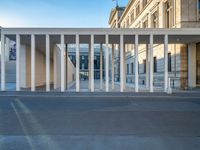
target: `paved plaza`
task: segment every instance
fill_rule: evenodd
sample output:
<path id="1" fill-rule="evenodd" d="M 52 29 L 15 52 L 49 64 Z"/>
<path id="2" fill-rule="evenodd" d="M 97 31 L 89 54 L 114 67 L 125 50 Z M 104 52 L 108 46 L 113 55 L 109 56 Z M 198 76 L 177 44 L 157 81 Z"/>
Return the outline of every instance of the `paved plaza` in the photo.
<path id="1" fill-rule="evenodd" d="M 46 93 L 12 92 L 1 92 L 0 99 L 0 150 L 27 150 L 31 149 L 36 150 L 123 150 L 180 150 L 200 150 L 200 95 L 198 91 L 196 92 L 180 93 L 169 95 L 158 93 L 151 94 L 147 93 L 100 93 Z"/>

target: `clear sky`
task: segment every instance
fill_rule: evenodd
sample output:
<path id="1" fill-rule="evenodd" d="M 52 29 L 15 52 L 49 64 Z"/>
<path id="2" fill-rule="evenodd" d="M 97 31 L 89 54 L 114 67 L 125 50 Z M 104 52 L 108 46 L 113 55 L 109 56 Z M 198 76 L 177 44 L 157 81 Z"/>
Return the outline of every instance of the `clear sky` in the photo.
<path id="1" fill-rule="evenodd" d="M 0 0 L 0 26 L 5 27 L 108 27 L 108 21 L 110 12 L 113 7 L 115 7 L 115 3 L 111 0 Z M 119 5 L 124 6 L 127 4 L 128 0 L 119 0 Z"/>

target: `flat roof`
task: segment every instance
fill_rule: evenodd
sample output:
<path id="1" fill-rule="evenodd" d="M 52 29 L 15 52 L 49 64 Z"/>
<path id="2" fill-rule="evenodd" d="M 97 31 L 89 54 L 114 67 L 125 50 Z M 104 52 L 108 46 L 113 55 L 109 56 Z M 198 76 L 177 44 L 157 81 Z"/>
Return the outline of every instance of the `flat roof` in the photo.
<path id="1" fill-rule="evenodd" d="M 172 28 L 168 29 L 164 28 L 3 28 L 2 26 L 1 31 L 2 33 L 7 34 L 51 34 L 55 35 L 62 34 L 73 34 L 71 35 L 80 34 L 88 35 L 91 34 L 96 34 L 105 35 L 107 34 L 118 35 L 122 34 L 127 35 L 135 34 L 144 35 L 162 35 L 166 34 L 171 35 L 200 35 L 200 28 Z"/>

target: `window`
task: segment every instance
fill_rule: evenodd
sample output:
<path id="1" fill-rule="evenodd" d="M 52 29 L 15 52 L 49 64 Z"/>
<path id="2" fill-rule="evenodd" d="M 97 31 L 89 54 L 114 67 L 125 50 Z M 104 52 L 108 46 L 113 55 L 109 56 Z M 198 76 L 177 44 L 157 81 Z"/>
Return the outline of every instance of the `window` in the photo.
<path id="1" fill-rule="evenodd" d="M 85 69 L 85 65 L 86 64 L 82 63 L 82 68 L 80 69 Z"/>
<path id="2" fill-rule="evenodd" d="M 129 74 L 129 64 L 127 64 L 127 74 Z"/>
<path id="3" fill-rule="evenodd" d="M 129 16 L 126 21 L 126 27 L 129 27 Z"/>
<path id="4" fill-rule="evenodd" d="M 171 53 L 168 53 L 168 72 L 171 72 L 172 71 L 171 62 Z"/>
<path id="5" fill-rule="evenodd" d="M 200 21 L 200 0 L 198 2 L 198 7 L 199 19 Z"/>
<path id="6" fill-rule="evenodd" d="M 153 13 L 152 16 L 152 24 L 153 28 L 158 28 L 159 24 L 158 19 L 158 11 L 157 11 Z"/>
<path id="7" fill-rule="evenodd" d="M 138 2 L 138 5 L 136 7 L 136 17 L 140 12 L 140 6 Z"/>
<path id="8" fill-rule="evenodd" d="M 82 56 L 82 60 L 84 60 L 84 56 Z"/>
<path id="9" fill-rule="evenodd" d="M 143 28 L 148 28 L 148 20 L 147 20 L 143 22 Z"/>
<path id="10" fill-rule="evenodd" d="M 168 0 L 165 4 L 165 11 L 166 9 L 165 18 L 165 27 L 168 28 L 172 27 L 172 4 L 171 0 Z"/>
<path id="11" fill-rule="evenodd" d="M 157 59 L 158 58 L 154 57 L 154 71 L 156 74 L 157 70 Z"/>
<path id="12" fill-rule="evenodd" d="M 131 63 L 131 74 L 135 73 L 134 72 L 134 68 L 132 67 L 134 67 L 134 63 Z"/>
<path id="13" fill-rule="evenodd" d="M 134 19 L 134 9 L 131 13 L 131 17 L 130 15 L 131 19 L 131 23 L 133 23 Z"/>
<path id="14" fill-rule="evenodd" d="M 143 62 L 143 73 L 146 73 L 146 59 L 144 59 Z"/>
<path id="15" fill-rule="evenodd" d="M 143 0 L 143 9 L 147 4 L 147 0 Z"/>

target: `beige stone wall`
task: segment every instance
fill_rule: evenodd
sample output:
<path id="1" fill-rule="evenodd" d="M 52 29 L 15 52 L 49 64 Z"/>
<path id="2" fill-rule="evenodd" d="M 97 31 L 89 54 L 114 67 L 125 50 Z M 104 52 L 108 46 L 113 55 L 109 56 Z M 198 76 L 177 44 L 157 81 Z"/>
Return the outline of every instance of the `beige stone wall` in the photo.
<path id="1" fill-rule="evenodd" d="M 46 58 L 45 54 L 38 50 L 36 50 L 35 55 L 35 85 L 36 87 L 43 86 L 45 85 L 46 79 L 46 64 L 45 62 Z M 26 46 L 26 87 L 29 88 L 31 87 L 31 50 L 29 46 Z M 54 70 L 53 66 L 53 62 L 51 59 L 50 63 L 51 61 L 50 68 L 50 79 L 51 81 L 49 82 L 53 83 L 53 68 Z"/>
<path id="2" fill-rule="evenodd" d="M 148 4 L 143 8 L 142 6 L 138 16 L 135 15 L 133 20 L 130 19 L 132 12 L 136 13 L 135 9 L 138 3 L 143 0 L 130 0 L 129 3 L 130 4 L 125 10 L 122 16 L 119 21 L 122 27 L 129 28 L 143 28 L 143 22 L 148 21 L 148 28 L 152 28 L 152 14 L 156 11 L 158 11 L 159 28 L 165 27 L 166 12 L 165 7 L 165 2 L 168 0 L 157 0 L 159 1 L 152 0 L 148 0 Z M 196 0 L 171 0 L 172 4 L 171 11 L 173 15 L 172 16 L 170 22 L 172 22 L 172 28 L 199 28 L 200 26 L 198 5 Z M 171 44 L 168 51 L 171 53 L 172 72 L 169 72 L 169 76 L 172 80 L 172 84 L 174 87 L 178 87 L 183 89 L 187 88 L 188 84 L 188 49 L 186 44 Z M 154 74 L 154 85 L 163 85 L 164 56 L 163 49 L 163 45 L 155 45 L 153 52 L 155 57 L 157 57 L 158 66 L 157 67 L 158 72 Z M 143 72 L 143 60 L 146 59 L 146 53 L 145 46 L 139 45 L 139 63 L 140 83 L 142 83 L 146 76 Z M 130 53 L 134 53 L 132 48 L 130 46 L 126 46 L 127 50 L 127 56 L 126 63 L 131 64 L 134 60 L 134 56 L 130 57 Z M 134 75 L 127 75 L 131 82 L 134 78 Z M 129 19 L 128 24 L 126 23 Z"/>

